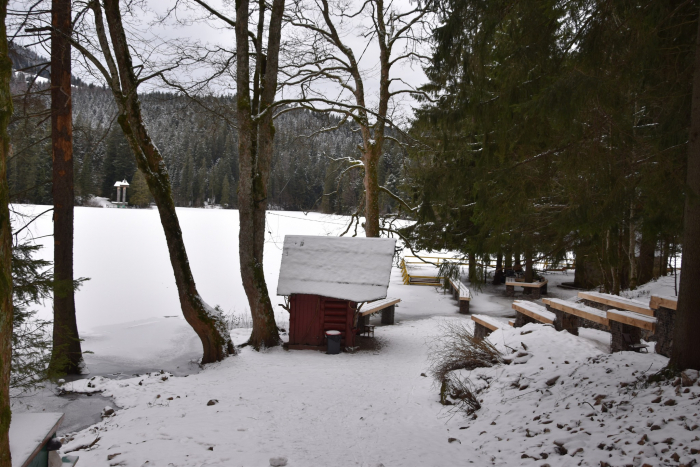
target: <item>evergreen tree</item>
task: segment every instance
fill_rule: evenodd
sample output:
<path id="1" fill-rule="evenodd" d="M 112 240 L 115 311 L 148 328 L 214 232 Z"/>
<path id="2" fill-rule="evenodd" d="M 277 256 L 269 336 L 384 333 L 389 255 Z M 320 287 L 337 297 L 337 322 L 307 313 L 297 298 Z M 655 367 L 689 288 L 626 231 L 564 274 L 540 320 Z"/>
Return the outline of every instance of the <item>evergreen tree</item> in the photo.
<path id="1" fill-rule="evenodd" d="M 222 187 L 220 202 L 221 206 L 225 208 L 231 208 L 231 196 L 229 178 L 228 176 L 224 176 Z"/>
<path id="2" fill-rule="evenodd" d="M 138 169 L 133 176 L 131 184 L 129 188 L 131 192 L 129 200 L 129 204 L 135 206 L 143 208 L 144 207 L 148 207 L 152 200 L 152 196 L 150 192 L 145 177 Z"/>

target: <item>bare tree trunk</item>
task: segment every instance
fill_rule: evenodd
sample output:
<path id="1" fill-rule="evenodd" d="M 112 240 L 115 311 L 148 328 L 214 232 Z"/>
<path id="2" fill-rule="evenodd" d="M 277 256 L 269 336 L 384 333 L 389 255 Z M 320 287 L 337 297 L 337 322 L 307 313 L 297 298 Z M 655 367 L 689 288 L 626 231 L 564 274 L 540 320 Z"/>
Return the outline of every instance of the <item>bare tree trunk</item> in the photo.
<path id="1" fill-rule="evenodd" d="M 669 251 L 669 246 L 670 242 L 666 239 L 662 239 L 662 246 L 659 267 L 659 275 L 663 277 L 668 275 Z"/>
<path id="2" fill-rule="evenodd" d="M 5 22 L 7 13 L 7 0 L 0 2 L 0 467 L 11 467 L 9 440 L 9 430 L 11 419 L 11 413 L 9 392 L 12 348 L 13 318 L 11 262 L 12 255 L 11 228 L 9 210 L 9 189 L 7 179 L 7 161 L 10 156 L 11 149 L 9 137 L 7 130 L 13 111 L 10 87 L 12 64 L 8 54 L 8 45 Z"/>
<path id="3" fill-rule="evenodd" d="M 279 345 L 280 339 L 264 275 L 263 260 L 268 186 L 273 146 L 274 128 L 269 108 L 273 103 L 277 89 L 278 61 L 281 36 L 281 23 L 284 10 L 284 0 L 274 0 L 270 20 L 266 58 L 261 53 L 265 2 L 260 2 L 258 38 L 252 102 L 251 97 L 248 31 L 249 17 L 249 0 L 240 0 L 237 4 L 236 30 L 237 50 L 237 112 L 240 179 L 238 193 L 240 226 L 239 231 L 239 254 L 242 280 L 249 304 L 253 321 L 253 330 L 248 343 L 257 349 Z"/>
<path id="4" fill-rule="evenodd" d="M 700 370 L 700 340 L 697 335 L 700 331 L 700 288 L 697 284 L 700 280 L 700 223 L 700 22 L 699 20 L 694 65 L 693 85 L 686 185 L 689 191 L 686 195 L 684 218 L 683 249 L 679 294 L 675 321 L 672 353 L 669 365 L 680 370 L 688 368 Z"/>
<path id="5" fill-rule="evenodd" d="M 50 368 L 53 374 L 81 374 L 83 361 L 81 346 L 77 326 L 73 282 L 73 239 L 74 201 L 71 81 L 71 48 L 69 38 L 71 34 L 71 0 L 52 0 L 52 25 L 54 29 L 51 36 L 51 109 L 53 180 L 52 190 L 54 209 L 54 300 L 53 345 Z"/>
<path id="6" fill-rule="evenodd" d="M 112 80 L 110 85 L 120 110 L 118 121 L 135 156 L 138 168 L 144 175 L 150 191 L 157 205 L 168 248 L 182 311 L 185 318 L 200 338 L 203 348 L 202 364 L 219 361 L 235 352 L 228 330 L 220 315 L 203 301 L 198 292 L 190 267 L 172 195 L 171 183 L 162 156 L 150 137 L 144 123 L 137 92 L 137 80 L 133 70 L 132 61 L 122 23 L 118 0 L 105 0 L 104 5 L 112 43 L 114 48 L 116 63 L 112 60 L 98 4 L 93 6 L 100 43 L 110 68 Z M 119 87 L 121 81 L 121 92 Z"/>
<path id="7" fill-rule="evenodd" d="M 364 174 L 365 204 L 365 235 L 368 237 L 380 237 L 379 216 L 379 197 L 378 168 L 380 156 L 376 141 L 369 141 L 370 150 L 365 152 L 363 160 L 364 164 Z"/>
<path id="8" fill-rule="evenodd" d="M 505 263 L 505 269 L 513 269 L 512 253 L 509 247 L 507 250 L 506 248 Z"/>

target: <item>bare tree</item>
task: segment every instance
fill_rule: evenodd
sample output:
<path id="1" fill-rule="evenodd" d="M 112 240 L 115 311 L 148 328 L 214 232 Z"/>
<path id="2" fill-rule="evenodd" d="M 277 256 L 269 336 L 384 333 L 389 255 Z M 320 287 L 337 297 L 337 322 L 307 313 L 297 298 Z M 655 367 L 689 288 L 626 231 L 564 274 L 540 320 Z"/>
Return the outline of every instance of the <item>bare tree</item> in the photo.
<path id="1" fill-rule="evenodd" d="M 219 312 L 205 303 L 199 294 L 192 274 L 173 199 L 171 182 L 162 155 L 152 140 L 144 122 L 138 92 L 139 85 L 163 73 L 162 69 L 143 76 L 137 76 L 123 23 L 118 0 L 104 0 L 104 7 L 94 0 L 86 4 L 82 2 L 76 16 L 83 21 L 84 29 L 75 31 L 71 43 L 83 56 L 95 72 L 103 78 L 113 95 L 118 109 L 117 120 L 135 157 L 139 169 L 145 177 L 150 191 L 156 203 L 165 235 L 182 311 L 185 318 L 200 338 L 203 348 L 202 364 L 219 361 L 235 352 L 228 330 Z M 94 23 L 89 26 L 87 16 L 91 11 Z M 176 60 L 168 69 L 175 69 L 179 64 Z M 103 7 L 108 28 L 104 24 Z M 145 67 L 138 66 L 142 73 Z"/>
<path id="2" fill-rule="evenodd" d="M 71 87 L 71 0 L 53 0 L 51 13 L 53 30 L 51 34 L 51 126 L 53 171 L 52 182 L 54 233 L 54 297 L 53 348 L 50 368 L 54 374 L 80 374 L 83 366 L 83 359 L 76 319 L 73 265 L 74 198 L 73 171 L 73 143 Z"/>
<path id="3" fill-rule="evenodd" d="M 285 0 L 273 0 L 271 7 L 263 0 L 251 4 L 249 0 L 237 0 L 236 5 L 236 20 L 232 19 L 222 10 L 217 9 L 202 0 L 192 0 L 210 17 L 222 21 L 228 28 L 234 28 L 236 36 L 236 124 L 238 136 L 239 164 L 240 179 L 238 188 L 239 228 L 239 255 L 242 280 L 252 314 L 253 328 L 248 344 L 257 349 L 279 345 L 280 339 L 264 274 L 263 263 L 268 187 L 273 151 L 274 128 L 273 124 L 274 110 L 278 105 L 277 101 L 279 60 Z M 267 29 L 267 39 L 265 43 L 264 34 Z M 228 62 L 223 60 L 224 67 L 228 66 Z M 251 14 L 257 14 L 257 18 L 251 18 Z"/>
<path id="4" fill-rule="evenodd" d="M 11 230 L 9 208 L 9 189 L 7 179 L 7 161 L 10 156 L 11 147 L 7 130 L 13 111 L 10 84 L 12 73 L 12 63 L 9 57 L 6 24 L 7 8 L 8 0 L 0 1 L 0 467 L 12 467 L 9 443 L 9 431 L 11 419 L 10 397 L 9 393 L 12 349 L 13 315 L 12 294 L 12 278 L 11 265 L 12 251 Z"/>
<path id="5" fill-rule="evenodd" d="M 387 188 L 379 185 L 378 171 L 386 140 L 392 140 L 400 144 L 398 140 L 386 132 L 393 125 L 396 98 L 409 94 L 422 94 L 400 78 L 391 75 L 392 67 L 412 61 L 423 62 L 428 58 L 420 53 L 420 47 L 426 40 L 426 21 L 430 10 L 420 3 L 408 9 L 398 10 L 391 1 L 387 4 L 384 0 L 366 0 L 353 10 L 347 2 L 328 0 L 295 0 L 285 20 L 302 32 L 290 40 L 289 49 L 296 51 L 285 72 L 288 76 L 286 86 L 300 88 L 300 100 L 289 100 L 311 110 L 335 111 L 345 115 L 343 122 L 352 122 L 358 126 L 362 139 L 359 160 L 349 160 L 347 170 L 358 168 L 364 169 L 364 205 L 358 213 L 363 212 L 365 217 L 365 232 L 368 237 L 379 237 L 381 230 L 379 216 L 379 196 L 383 193 L 397 200 L 402 208 L 414 211 L 407 203 Z M 370 45 L 375 45 L 379 51 L 378 96 L 371 96 L 367 89 L 367 72 L 360 67 L 360 62 Z M 344 29 L 362 18 L 366 21 L 361 38 L 364 49 L 359 57 L 348 42 Z M 326 97 L 329 83 L 333 83 L 339 91 L 338 97 L 335 101 Z M 374 97 L 378 102 L 371 106 Z"/>

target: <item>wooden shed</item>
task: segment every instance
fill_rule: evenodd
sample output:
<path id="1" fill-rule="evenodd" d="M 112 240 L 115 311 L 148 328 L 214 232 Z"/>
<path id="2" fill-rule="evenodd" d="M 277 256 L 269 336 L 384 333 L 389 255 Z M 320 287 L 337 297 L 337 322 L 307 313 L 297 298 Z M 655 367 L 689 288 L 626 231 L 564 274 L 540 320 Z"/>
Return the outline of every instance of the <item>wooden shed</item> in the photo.
<path id="1" fill-rule="evenodd" d="M 341 347 L 351 347 L 355 345 L 358 317 L 358 304 L 385 298 L 389 282 L 395 245 L 395 239 L 375 238 L 356 238 L 313 236 L 285 236 L 277 294 L 289 297 L 290 324 L 288 345 L 290 349 L 326 349 L 325 333 L 330 330 L 341 331 Z"/>

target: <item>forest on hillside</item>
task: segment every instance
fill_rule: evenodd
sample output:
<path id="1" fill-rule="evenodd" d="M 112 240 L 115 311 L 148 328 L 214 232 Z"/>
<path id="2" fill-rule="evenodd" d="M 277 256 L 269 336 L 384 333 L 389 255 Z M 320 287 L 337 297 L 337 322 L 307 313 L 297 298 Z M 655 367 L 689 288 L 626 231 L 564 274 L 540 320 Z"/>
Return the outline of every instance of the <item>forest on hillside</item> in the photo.
<path id="1" fill-rule="evenodd" d="M 142 102 L 147 124 L 157 145 L 163 153 L 173 185 L 176 206 L 202 207 L 206 205 L 220 205 L 231 208 L 237 207 L 238 155 L 234 110 L 235 97 L 205 96 L 196 101 L 173 92 L 144 92 Z M 355 159 L 360 138 L 352 126 L 344 126 L 332 132 L 315 133 L 322 129 L 336 126 L 341 119 L 332 114 L 312 112 L 300 109 L 281 115 L 276 121 L 274 156 L 270 180 L 270 209 L 317 211 L 348 214 L 355 210 L 362 192 L 362 176 L 355 171 L 343 174 L 343 160 Z M 132 183 L 137 172 L 135 160 L 115 119 L 117 111 L 111 93 L 102 86 L 89 85 L 76 78 L 73 82 L 74 160 L 76 204 L 87 204 L 91 195 L 116 199 L 115 182 L 123 180 Z M 13 203 L 51 204 L 51 161 L 50 126 L 47 118 L 50 102 L 45 81 L 28 72 L 14 73 L 12 84 L 15 112 L 9 128 L 16 154 L 8 163 L 8 180 Z M 396 145 L 388 145 L 379 170 L 380 182 L 398 191 L 404 173 L 404 152 Z M 49 61 L 23 47 L 13 44 L 13 67 L 17 70 L 42 70 L 37 65 Z M 392 212 L 397 201 L 385 196 L 382 200 L 382 212 Z M 136 189 L 127 190 L 127 201 L 140 188 L 149 196 L 146 186 L 138 183 Z M 48 77 L 45 67 L 39 74 L 40 78 Z"/>

